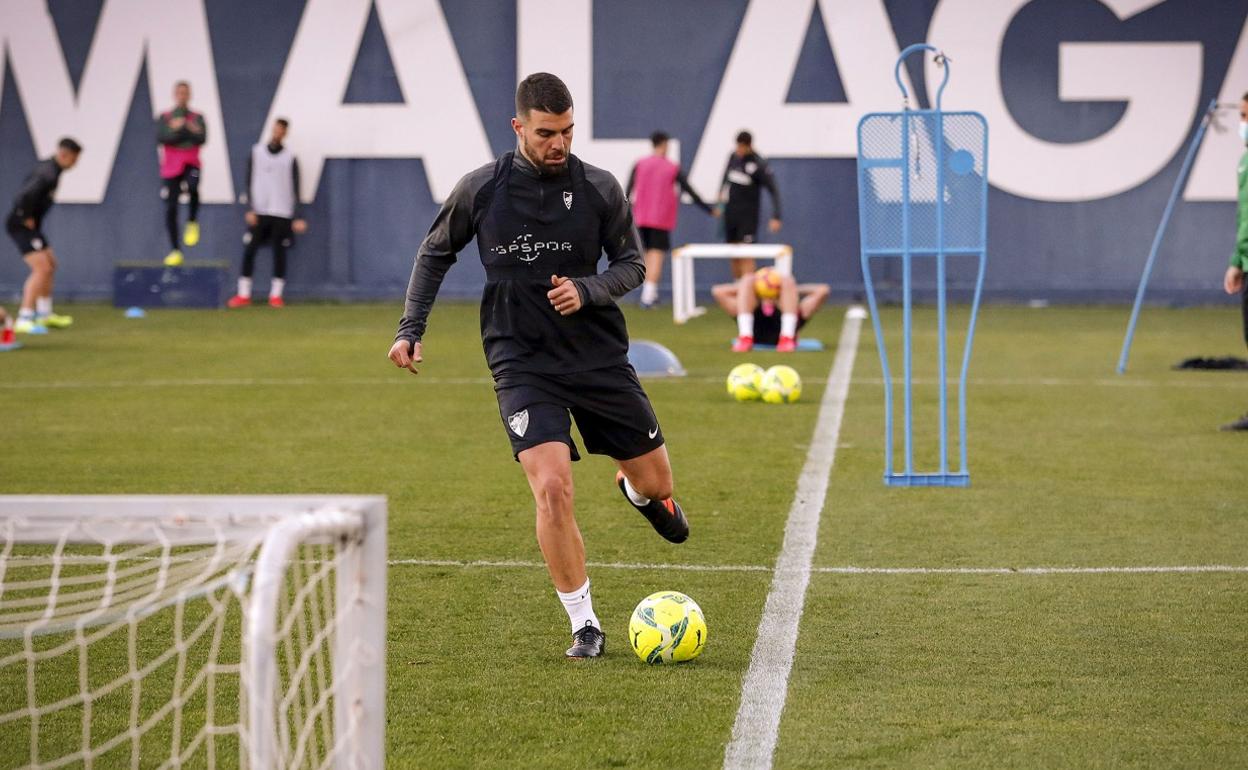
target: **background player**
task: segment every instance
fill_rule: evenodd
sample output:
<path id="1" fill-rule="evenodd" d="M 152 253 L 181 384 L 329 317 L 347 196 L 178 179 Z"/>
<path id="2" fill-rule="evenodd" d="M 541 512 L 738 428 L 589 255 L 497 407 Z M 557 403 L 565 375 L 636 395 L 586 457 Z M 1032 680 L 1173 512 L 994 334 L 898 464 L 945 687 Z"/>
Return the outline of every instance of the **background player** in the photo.
<path id="1" fill-rule="evenodd" d="M 641 284 L 644 268 L 627 198 L 610 172 L 588 165 L 569 153 L 573 132 L 573 99 L 563 82 L 552 74 L 536 72 L 519 83 L 512 125 L 518 148 L 461 179 L 438 214 L 416 257 L 403 317 L 388 357 L 396 366 L 412 370 L 422 359 L 426 321 L 441 281 L 458 254 L 475 236 L 487 277 L 481 304 L 481 332 L 504 427 L 535 498 L 537 539 L 556 590 L 573 626 L 573 645 L 564 653 L 571 658 L 596 657 L 604 652 L 605 638 L 593 609 L 583 540 L 573 512 L 572 462 L 580 458 L 570 432 L 573 417 L 589 452 L 611 456 L 620 468 L 615 481 L 626 497 L 668 541 L 683 542 L 689 533 L 684 514 L 672 498 L 672 475 L 659 423 L 627 357 L 628 339 L 624 318 L 614 300 Z M 602 274 L 596 268 L 604 250 L 609 264 Z"/>
<path id="2" fill-rule="evenodd" d="M 177 215 L 180 195 L 184 188 L 189 197 L 189 216 L 184 236 L 185 246 L 192 247 L 198 243 L 200 235 L 198 221 L 199 198 L 198 189 L 201 165 L 199 149 L 206 141 L 206 126 L 203 116 L 189 108 L 190 86 L 186 81 L 178 81 L 174 88 L 175 107 L 159 116 L 157 136 L 161 151 L 162 196 L 165 201 L 165 220 L 172 251 L 163 260 L 168 267 L 182 264 L 183 256 L 179 239 Z"/>
<path id="3" fill-rule="evenodd" d="M 755 243 L 761 208 L 761 190 L 765 188 L 771 197 L 772 216 L 768 223 L 769 233 L 778 233 L 782 227 L 780 201 L 774 177 L 765 160 L 753 150 L 751 132 L 743 131 L 736 136 L 736 148 L 729 157 L 721 186 L 720 200 L 724 205 L 723 216 L 725 239 L 727 243 Z M 752 258 L 738 258 L 731 260 L 732 276 L 738 279 L 753 272 L 756 264 Z"/>
<path id="4" fill-rule="evenodd" d="M 627 196 L 632 203 L 633 215 L 644 247 L 646 272 L 640 299 L 640 306 L 645 309 L 653 308 L 658 302 L 658 283 L 661 277 L 666 252 L 671 249 L 670 236 L 676 225 L 679 203 L 676 188 L 690 195 L 694 203 L 713 216 L 719 213 L 702 200 L 689 184 L 682 168 L 667 157 L 669 137 L 665 132 L 657 131 L 650 136 L 654 153 L 636 162 L 632 170 L 627 188 Z"/>
<path id="5" fill-rule="evenodd" d="M 246 182 L 248 210 L 244 217 L 249 229 L 244 237 L 245 245 L 242 268 L 235 296 L 227 302 L 229 308 L 250 306 L 255 257 L 260 246 L 267 243 L 272 249 L 274 264 L 268 303 L 273 307 L 284 307 L 283 294 L 287 262 L 287 250 L 292 244 L 293 235 L 306 232 L 306 223 L 299 215 L 299 169 L 297 160 L 284 143 L 290 121 L 278 117 L 273 125 L 269 142 L 254 144 L 247 165 Z"/>
<path id="6" fill-rule="evenodd" d="M 737 319 L 738 336 L 733 345 L 733 352 L 748 352 L 757 344 L 775 345 L 777 352 L 791 352 L 796 350 L 797 333 L 821 307 L 829 295 L 829 285 L 822 283 L 798 284 L 792 276 L 782 275 L 779 298 L 775 301 L 762 299 L 757 293 L 755 274 L 751 273 L 731 283 L 712 286 L 713 295 L 722 309 Z"/>
<path id="7" fill-rule="evenodd" d="M 1236 242 L 1224 280 L 1224 289 L 1229 294 L 1241 294 L 1243 328 L 1245 342 L 1248 343 L 1248 289 L 1245 285 L 1245 272 L 1248 268 L 1248 148 L 1239 160 L 1238 171 L 1238 196 Z M 1245 93 L 1240 104 L 1241 120 L 1239 126 L 1241 140 L 1248 146 L 1248 93 Z M 1222 430 L 1248 431 L 1248 413 L 1234 422 L 1223 426 Z"/>
<path id="8" fill-rule="evenodd" d="M 6 229 L 31 271 L 25 283 L 15 331 L 19 333 L 36 334 L 46 333 L 48 327 L 65 328 L 72 324 L 72 317 L 58 315 L 53 312 L 52 297 L 57 260 L 42 228 L 44 219 L 54 202 L 54 195 L 62 172 L 74 166 L 82 148 L 73 138 L 60 139 L 54 156 L 39 162 L 25 179 L 6 221 Z"/>

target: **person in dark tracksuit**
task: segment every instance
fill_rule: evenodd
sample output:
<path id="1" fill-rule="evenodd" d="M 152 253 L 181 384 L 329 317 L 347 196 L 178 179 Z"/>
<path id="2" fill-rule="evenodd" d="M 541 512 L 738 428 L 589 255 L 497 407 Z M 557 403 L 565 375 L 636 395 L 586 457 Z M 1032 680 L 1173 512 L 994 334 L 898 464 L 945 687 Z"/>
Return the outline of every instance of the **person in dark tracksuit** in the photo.
<path id="1" fill-rule="evenodd" d="M 6 220 L 6 231 L 31 271 L 25 283 L 15 329 L 18 334 L 45 334 L 49 328 L 66 328 L 72 324 L 73 318 L 53 313 L 52 295 L 58 263 L 43 228 L 44 220 L 52 206 L 61 173 L 76 164 L 82 147 L 73 139 L 66 137 L 59 141 L 55 155 L 39 162 L 25 179 Z"/>
<path id="2" fill-rule="evenodd" d="M 772 215 L 768 223 L 769 233 L 778 233 L 782 227 L 780 201 L 774 176 L 765 160 L 754 151 L 751 132 L 743 131 L 736 136 L 736 148 L 729 157 L 722 180 L 720 199 L 723 205 L 723 220 L 725 242 L 732 244 L 751 244 L 756 242 L 761 206 L 761 190 L 766 189 L 771 197 Z M 731 262 L 733 276 L 736 280 L 755 271 L 755 263 L 752 258 L 734 258 Z"/>
<path id="3" fill-rule="evenodd" d="M 1241 297 L 1243 327 L 1245 341 L 1248 345 L 1248 288 L 1245 284 L 1245 271 L 1248 271 L 1248 149 L 1239 160 L 1237 180 L 1238 181 L 1236 242 L 1224 280 L 1224 288 L 1227 293 L 1233 295 L 1239 293 Z M 1241 139 L 1248 147 L 1248 93 L 1245 93 L 1240 104 L 1241 119 L 1239 129 Z M 1222 430 L 1248 431 L 1248 413 L 1234 422 L 1223 426 Z"/>
<path id="4" fill-rule="evenodd" d="M 619 467 L 615 482 L 627 498 L 669 542 L 682 542 L 688 537 L 688 521 L 672 497 L 672 473 L 657 417 L 627 358 L 628 333 L 616 299 L 639 285 L 645 276 L 640 244 L 627 199 L 614 176 L 571 155 L 573 100 L 562 80 L 548 73 L 535 73 L 518 84 L 514 127 L 518 148 L 463 177 L 440 210 L 416 257 L 405 306 L 389 357 L 396 366 L 414 371 L 422 360 L 427 318 L 443 278 L 461 250 L 475 238 L 486 275 L 480 310 L 482 343 L 494 380 L 502 423 L 536 500 L 537 538 L 557 593 L 572 623 L 573 645 L 564 653 L 571 658 L 596 657 L 604 652 L 605 638 L 592 606 L 584 546 L 573 512 L 572 462 L 580 458 L 569 429 L 574 419 L 588 452 L 611 456 Z M 605 251 L 607 268 L 599 273 L 598 262 Z"/>

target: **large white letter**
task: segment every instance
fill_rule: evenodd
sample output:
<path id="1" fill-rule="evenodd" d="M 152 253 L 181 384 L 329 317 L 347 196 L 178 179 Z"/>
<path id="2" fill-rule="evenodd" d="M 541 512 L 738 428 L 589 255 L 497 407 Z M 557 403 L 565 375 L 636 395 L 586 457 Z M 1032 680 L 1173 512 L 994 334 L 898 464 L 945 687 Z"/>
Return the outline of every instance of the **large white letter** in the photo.
<path id="1" fill-rule="evenodd" d="M 930 41 L 949 53 L 954 67 L 945 103 L 977 110 L 985 115 L 991 130 L 990 180 L 995 186 L 1023 197 L 1052 201 L 1080 201 L 1109 197 L 1136 187 L 1160 171 L 1181 146 L 1191 126 L 1198 99 L 1202 52 L 1200 43 L 1062 43 L 1059 47 L 1059 95 L 1061 99 L 1127 101 L 1125 113 L 1113 128 L 1095 139 L 1072 143 L 1051 143 L 1033 136 L 1015 122 L 1005 102 L 999 77 L 1002 40 L 1013 17 L 1031 0 L 945 0 L 937 6 L 930 27 Z M 1164 0 L 1102 0 L 1120 19 L 1126 19 Z M 929 90 L 938 81 L 939 73 L 928 71 Z"/>
<path id="2" fill-rule="evenodd" d="M 1222 131 L 1209 130 L 1205 135 L 1185 191 L 1185 199 L 1195 201 L 1237 201 L 1236 168 L 1240 157 L 1244 152 L 1244 143 L 1237 132 L 1238 112 L 1223 112 L 1219 120 Z M 1246 21 L 1217 100 L 1237 108 L 1248 87 L 1248 18 Z"/>
<path id="3" fill-rule="evenodd" d="M 200 0 L 108 0 L 102 8 L 77 95 L 74 90 L 51 16 L 42 0 L 0 0 L 0 83 L 3 79 L 3 51 L 7 51 L 35 147 L 40 156 L 51 155 L 60 136 L 73 135 L 85 148 L 75 170 L 61 179 L 57 200 L 78 203 L 98 203 L 103 200 L 141 66 L 146 59 L 154 117 L 162 111 L 176 81 L 185 79 L 193 85 L 193 104 L 204 111 L 209 139 L 202 151 L 204 170 L 200 191 L 205 203 L 232 202 L 233 188 L 206 17 Z M 152 148 L 156 152 L 155 127 L 151 132 Z"/>
<path id="4" fill-rule="evenodd" d="M 648 139 L 603 139 L 595 136 L 593 106 L 593 0 L 519 0 L 517 7 L 517 53 L 518 79 L 535 72 L 549 72 L 558 76 L 565 82 L 579 107 L 575 112 L 574 153 L 580 157 L 613 173 L 622 184 L 626 184 L 633 162 L 652 151 Z M 680 148 L 677 140 L 669 142 L 669 157 L 679 163 Z"/>
<path id="5" fill-rule="evenodd" d="M 490 160 L 492 155 L 456 49 L 437 0 L 376 0 L 378 16 L 405 100 L 404 104 L 342 104 L 372 4 L 371 0 L 310 0 L 306 7 L 270 112 L 268 124 L 278 115 L 292 119 L 292 147 L 300 157 L 303 200 L 313 199 L 326 157 L 371 158 L 422 157 L 434 201 L 443 201 L 463 174 Z"/>
<path id="6" fill-rule="evenodd" d="M 893 78 L 894 64 L 899 52 L 882 0 L 817 0 L 835 56 L 848 102 L 823 104 L 785 102 L 816 0 L 751 0 L 707 124 L 690 175 L 692 185 L 698 190 L 718 190 L 724 164 L 736 133 L 743 128 L 752 130 L 765 157 L 856 157 L 856 128 L 859 118 L 866 112 L 901 109 L 901 95 Z M 903 67 L 903 77 L 909 91 L 909 82 Z"/>

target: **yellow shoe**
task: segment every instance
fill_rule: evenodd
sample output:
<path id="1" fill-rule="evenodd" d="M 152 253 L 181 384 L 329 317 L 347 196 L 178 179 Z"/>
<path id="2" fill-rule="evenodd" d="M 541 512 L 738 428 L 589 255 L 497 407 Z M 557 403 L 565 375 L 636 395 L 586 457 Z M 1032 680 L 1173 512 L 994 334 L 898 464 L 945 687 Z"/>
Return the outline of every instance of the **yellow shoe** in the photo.
<path id="1" fill-rule="evenodd" d="M 164 265 L 172 267 L 183 265 L 184 259 L 182 252 L 177 249 L 173 249 L 164 259 Z"/>
<path id="2" fill-rule="evenodd" d="M 188 221 L 186 224 L 183 237 L 183 241 L 186 246 L 191 247 L 195 246 L 199 242 L 200 234 L 200 229 L 198 223 L 194 221 Z"/>
<path id="3" fill-rule="evenodd" d="M 47 327 L 61 329 L 67 328 L 73 324 L 73 317 L 53 313 L 38 318 L 38 321 Z"/>

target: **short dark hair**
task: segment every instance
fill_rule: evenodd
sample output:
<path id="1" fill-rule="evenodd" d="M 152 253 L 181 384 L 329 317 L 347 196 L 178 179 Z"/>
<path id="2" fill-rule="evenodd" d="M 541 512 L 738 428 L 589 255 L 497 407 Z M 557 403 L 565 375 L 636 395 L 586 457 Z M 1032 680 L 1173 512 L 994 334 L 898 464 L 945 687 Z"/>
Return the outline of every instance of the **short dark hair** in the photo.
<path id="1" fill-rule="evenodd" d="M 289 120 L 283 117 L 277 117 L 274 122 L 280 125 L 284 128 L 289 128 Z"/>
<path id="2" fill-rule="evenodd" d="M 81 145 L 74 139 L 69 137 L 62 137 L 58 143 L 58 147 L 69 151 L 76 154 L 80 153 L 82 149 Z"/>
<path id="3" fill-rule="evenodd" d="M 526 116 L 533 109 L 552 114 L 562 114 L 573 108 L 572 97 L 566 85 L 555 75 L 543 72 L 531 74 L 522 80 L 517 88 L 515 100 L 516 104 L 516 113 L 517 117 Z"/>
<path id="4" fill-rule="evenodd" d="M 190 86 L 189 81 L 185 80 L 179 80 L 175 82 L 174 87 L 175 89 L 179 87 L 186 86 L 189 90 Z"/>
<path id="5" fill-rule="evenodd" d="M 752 147 L 752 142 L 753 138 L 751 132 L 742 130 L 736 137 L 736 143 Z"/>
<path id="6" fill-rule="evenodd" d="M 656 131 L 651 134 L 650 139 L 652 146 L 657 147 L 669 141 L 670 138 L 668 134 L 662 131 Z"/>
<path id="7" fill-rule="evenodd" d="M 1248 92 L 1245 92 L 1242 98 L 1243 101 L 1248 101 Z"/>

